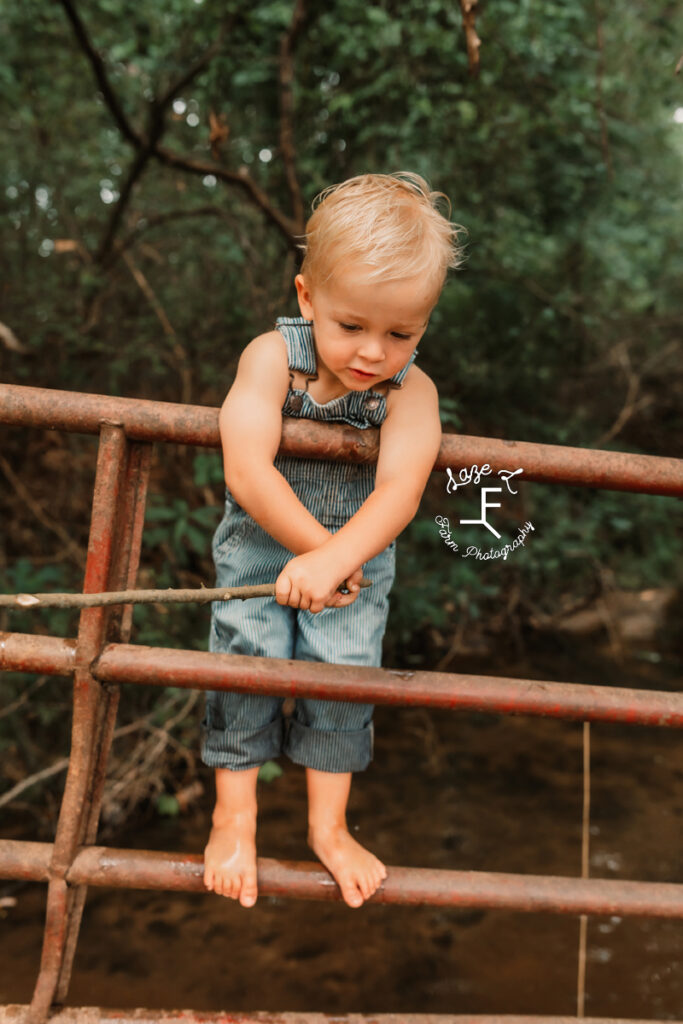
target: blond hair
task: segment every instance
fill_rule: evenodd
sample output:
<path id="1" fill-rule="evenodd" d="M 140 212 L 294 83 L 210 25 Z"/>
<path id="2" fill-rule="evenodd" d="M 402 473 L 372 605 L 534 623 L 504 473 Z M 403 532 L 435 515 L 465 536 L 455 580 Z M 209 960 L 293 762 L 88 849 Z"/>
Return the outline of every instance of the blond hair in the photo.
<path id="1" fill-rule="evenodd" d="M 427 182 L 420 175 L 410 172 L 392 174 L 364 174 L 325 189 L 314 199 L 313 212 L 306 226 L 305 242 L 301 247 L 305 254 L 301 271 L 311 286 L 321 285 L 333 278 L 336 270 L 351 263 L 360 263 L 369 269 L 368 280 L 397 280 L 425 274 L 427 280 L 433 280 L 435 301 L 443 286 L 448 268 L 456 268 L 461 263 L 463 254 L 457 238 L 462 227 L 451 222 L 439 209 L 443 200 L 450 216 L 450 202 L 443 193 L 431 191 Z"/>

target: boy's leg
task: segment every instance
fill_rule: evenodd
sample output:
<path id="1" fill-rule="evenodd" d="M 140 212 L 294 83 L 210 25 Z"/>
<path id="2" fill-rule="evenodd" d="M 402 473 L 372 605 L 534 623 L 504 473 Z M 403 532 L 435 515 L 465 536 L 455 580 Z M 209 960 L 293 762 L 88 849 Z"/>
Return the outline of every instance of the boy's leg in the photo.
<path id="1" fill-rule="evenodd" d="M 387 874 L 386 868 L 379 859 L 350 836 L 346 821 L 346 811 L 352 776 L 352 772 L 327 772 L 306 767 L 308 798 L 308 844 L 338 883 L 345 901 L 350 907 L 358 907 L 375 892 Z"/>
<path id="2" fill-rule="evenodd" d="M 207 888 L 219 894 L 236 899 L 245 907 L 253 906 L 257 898 L 256 848 L 255 842 L 257 813 L 256 789 L 259 766 L 244 770 L 216 769 L 216 803 L 212 818 L 212 829 L 204 854 L 204 881 Z"/>
<path id="3" fill-rule="evenodd" d="M 256 790 L 259 767 L 265 762 L 280 755 L 283 726 L 281 711 L 283 699 L 254 694 L 238 694 L 223 691 L 208 693 L 202 735 L 202 761 L 216 770 L 216 803 L 212 818 L 212 828 L 205 851 L 205 884 L 209 890 L 240 901 L 243 907 L 253 907 L 257 897 L 256 851 L 255 839 L 257 810 Z M 295 610 L 279 606 L 271 599 L 217 603 L 212 606 L 212 623 L 209 646 L 211 651 L 266 657 L 292 657 Z M 222 587 L 263 581 L 248 575 L 260 568 L 266 578 L 276 578 L 281 568 L 272 568 L 262 549 L 245 553 L 219 546 L 213 549 L 218 571 L 217 584 Z M 292 557 L 282 549 L 282 559 Z"/>
<path id="4" fill-rule="evenodd" d="M 306 766 L 309 803 L 309 844 L 337 881 L 348 905 L 358 907 L 376 891 L 388 872 L 380 860 L 350 836 L 346 823 L 346 811 L 352 772 L 365 770 L 373 757 L 372 705 L 299 698 L 282 749 L 295 762 Z M 388 611 L 388 593 L 393 579 L 395 544 L 365 564 L 364 574 L 373 581 L 372 587 L 362 592 L 354 603 L 341 609 L 325 609 L 316 616 L 300 610 L 297 619 L 298 627 L 294 657 L 304 660 L 363 666 L 380 666 L 382 642 Z"/>

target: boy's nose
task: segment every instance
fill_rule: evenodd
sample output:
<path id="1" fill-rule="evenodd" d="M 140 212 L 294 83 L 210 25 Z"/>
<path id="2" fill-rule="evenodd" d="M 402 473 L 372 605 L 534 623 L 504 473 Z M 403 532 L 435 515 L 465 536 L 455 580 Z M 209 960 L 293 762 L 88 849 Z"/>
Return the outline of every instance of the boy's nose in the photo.
<path id="1" fill-rule="evenodd" d="M 366 336 L 360 346 L 358 351 L 360 355 L 370 361 L 377 362 L 384 359 L 384 346 L 382 340 L 375 336 Z"/>

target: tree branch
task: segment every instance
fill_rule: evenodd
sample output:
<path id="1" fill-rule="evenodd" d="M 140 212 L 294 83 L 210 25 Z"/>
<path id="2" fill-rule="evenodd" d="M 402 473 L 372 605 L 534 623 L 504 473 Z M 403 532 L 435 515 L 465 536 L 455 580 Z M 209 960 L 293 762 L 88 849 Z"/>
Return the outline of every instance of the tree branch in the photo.
<path id="1" fill-rule="evenodd" d="M 143 143 L 143 139 L 131 126 L 109 82 L 103 61 L 95 49 L 75 7 L 71 0 L 59 0 L 73 28 L 78 42 L 90 63 L 105 101 L 113 115 L 122 134 L 134 147 L 139 148 Z"/>
<path id="2" fill-rule="evenodd" d="M 460 0 L 460 4 L 463 18 L 463 26 L 465 31 L 470 74 L 475 77 L 479 71 L 479 50 L 481 43 L 476 31 L 475 14 L 475 10 L 478 0 Z"/>
<path id="3" fill-rule="evenodd" d="M 96 261 L 103 265 L 110 265 L 113 260 L 106 258 L 113 254 L 114 241 L 127 206 L 130 200 L 134 186 L 142 174 L 152 155 L 152 150 L 149 145 L 145 144 L 137 152 L 130 167 L 118 199 L 114 207 L 106 229 L 96 255 Z"/>
<path id="4" fill-rule="evenodd" d="M 296 249 L 296 237 L 300 232 L 302 213 L 291 219 L 275 208 L 266 194 L 249 175 L 246 167 L 231 171 L 221 165 L 187 158 L 158 145 L 164 130 L 164 111 L 174 97 L 203 71 L 220 47 L 227 26 L 221 30 L 221 36 L 160 98 L 150 104 L 147 135 L 136 132 L 128 120 L 109 82 L 103 61 L 95 49 L 72 0 L 59 0 L 71 23 L 79 45 L 89 61 L 102 94 L 124 138 L 138 150 L 98 251 L 98 260 L 103 263 L 111 249 L 134 185 L 141 175 L 149 159 L 153 156 L 164 165 L 202 176 L 212 175 L 224 183 L 239 187 L 279 230 L 290 248 Z M 298 12 L 304 0 L 297 0 L 297 7 L 288 34 L 290 48 L 300 27 Z M 295 190 L 293 197 L 294 209 L 298 211 L 294 196 L 299 190 L 294 177 Z M 287 172 L 289 183 L 293 168 L 293 163 Z"/>
<path id="5" fill-rule="evenodd" d="M 124 252 L 121 257 L 128 267 L 140 289 L 152 307 L 160 322 L 166 336 L 170 340 L 171 348 L 176 364 L 174 368 L 178 370 L 181 381 L 181 390 L 180 401 L 184 404 L 190 404 L 192 395 L 192 373 L 191 362 L 185 349 L 181 343 L 162 305 L 145 276 L 135 263 L 130 253 Z"/>
<path id="6" fill-rule="evenodd" d="M 250 176 L 246 167 L 241 167 L 237 172 L 229 170 L 222 165 L 211 162 L 191 159 L 164 148 L 157 146 L 153 155 L 165 165 L 185 170 L 191 173 L 203 176 L 211 175 L 224 182 L 239 186 L 253 202 L 279 230 L 291 248 L 296 249 L 296 237 L 299 232 L 299 225 L 274 207 L 265 193 Z"/>
<path id="7" fill-rule="evenodd" d="M 225 30 L 224 25 L 215 43 L 210 46 L 188 71 L 169 87 L 159 100 L 153 100 L 149 106 L 147 137 L 142 140 L 115 205 L 107 228 L 97 253 L 96 261 L 103 263 L 114 247 L 114 241 L 126 208 L 129 203 L 134 186 L 141 176 L 147 164 L 154 154 L 158 143 L 165 131 L 165 113 L 172 100 L 206 68 L 221 46 Z"/>
<path id="8" fill-rule="evenodd" d="M 62 593 L 27 594 L 0 594 L 0 607 L 11 607 L 24 609 L 49 608 L 85 608 L 126 604 L 151 604 L 190 603 L 205 604 L 215 601 L 241 600 L 275 596 L 275 583 L 227 588 L 219 588 L 148 590 L 131 590 L 90 594 Z M 371 585 L 371 581 L 364 578 L 359 582 L 362 589 Z"/>

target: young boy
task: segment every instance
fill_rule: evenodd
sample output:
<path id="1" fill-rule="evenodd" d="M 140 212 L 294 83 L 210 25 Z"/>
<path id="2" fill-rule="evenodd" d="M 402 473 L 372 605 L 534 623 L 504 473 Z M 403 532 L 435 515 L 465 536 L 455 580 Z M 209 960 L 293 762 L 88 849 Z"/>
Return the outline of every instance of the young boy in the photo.
<path id="1" fill-rule="evenodd" d="M 436 209 L 439 198 L 417 174 L 395 175 L 361 175 L 324 191 L 307 225 L 304 263 L 295 280 L 301 318 L 279 318 L 275 329 L 254 339 L 245 349 L 219 418 L 226 482 L 226 512 L 212 543 L 219 587 L 276 581 L 276 597 L 213 605 L 210 649 L 223 652 L 379 667 L 394 567 L 395 539 L 415 515 L 441 441 L 437 387 L 413 361 L 449 268 L 458 265 L 457 229 Z M 308 797 L 308 844 L 337 881 L 347 905 L 359 908 L 387 877 L 383 863 L 348 834 L 345 815 L 353 771 L 365 770 L 373 755 L 372 705 L 298 699 L 285 733 L 281 698 L 214 691 L 207 696 L 201 758 L 216 770 L 217 797 L 205 859 L 205 887 L 250 907 L 256 902 L 256 783 L 260 765 L 283 752 L 306 769 Z M 278 456 L 283 415 L 381 428 L 377 466 Z M 358 582 L 365 573 L 373 585 L 361 591 Z"/>

